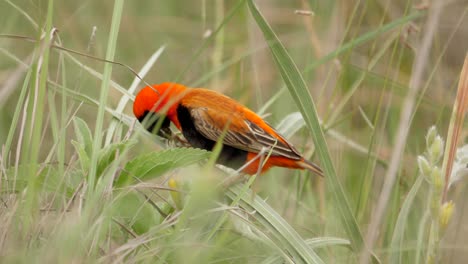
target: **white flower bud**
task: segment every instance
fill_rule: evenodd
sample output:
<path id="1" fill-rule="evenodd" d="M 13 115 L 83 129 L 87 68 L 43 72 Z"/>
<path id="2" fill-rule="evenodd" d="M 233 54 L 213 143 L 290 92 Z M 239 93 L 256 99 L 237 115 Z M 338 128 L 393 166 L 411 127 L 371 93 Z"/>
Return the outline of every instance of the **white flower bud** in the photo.
<path id="1" fill-rule="evenodd" d="M 433 144 L 428 147 L 429 156 L 431 165 L 432 164 L 434 164 L 438 163 L 438 162 L 442 156 L 443 153 L 444 143 L 443 139 L 438 135 L 433 139 L 432 143 Z"/>
<path id="2" fill-rule="evenodd" d="M 423 156 L 418 156 L 417 160 L 419 169 L 421 173 L 425 176 L 429 177 L 431 174 L 432 169 L 429 163 L 425 157 Z"/>

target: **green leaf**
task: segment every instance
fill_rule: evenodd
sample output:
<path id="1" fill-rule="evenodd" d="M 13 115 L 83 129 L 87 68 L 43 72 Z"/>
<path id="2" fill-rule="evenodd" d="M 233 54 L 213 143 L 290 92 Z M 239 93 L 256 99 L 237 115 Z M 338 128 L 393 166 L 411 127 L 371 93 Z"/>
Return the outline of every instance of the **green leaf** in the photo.
<path id="1" fill-rule="evenodd" d="M 210 157 L 211 152 L 200 149 L 190 148 L 176 148 L 141 155 L 128 162 L 125 166 L 123 171 L 117 181 L 116 185 L 120 186 L 134 182 L 134 176 L 140 180 L 146 180 L 155 178 L 160 176 L 166 172 L 176 168 L 187 166 L 206 159 Z"/>
<path id="2" fill-rule="evenodd" d="M 251 12 L 259 27 L 263 33 L 266 40 L 272 53 L 277 66 L 285 83 L 297 106 L 302 114 L 307 125 L 311 132 L 317 152 L 326 176 L 327 184 L 330 193 L 333 194 L 334 204 L 341 216 L 340 220 L 348 236 L 351 241 L 351 245 L 355 253 L 358 254 L 365 248 L 364 241 L 360 230 L 352 211 L 340 182 L 336 174 L 321 127 L 314 102 L 313 102 L 307 86 L 303 78 L 294 62 L 276 35 L 253 2 L 253 0 L 248 0 L 248 5 Z M 374 261 L 378 260 L 374 255 Z"/>
<path id="3" fill-rule="evenodd" d="M 72 145 L 74 146 L 79 158 L 81 167 L 84 175 L 85 175 L 88 173 L 90 164 L 90 159 L 88 154 L 85 149 L 84 145 L 76 141 L 72 140 Z"/>
<path id="4" fill-rule="evenodd" d="M 137 234 L 140 235 L 146 233 L 151 228 L 161 223 L 161 216 L 157 212 L 143 196 L 135 192 L 131 192 L 129 193 L 121 194 L 114 202 L 112 205 L 113 206 L 114 216 L 119 223 L 127 225 Z"/>
<path id="5" fill-rule="evenodd" d="M 267 229 L 265 233 L 281 250 L 285 251 L 283 256 L 289 256 L 292 263 L 324 263 L 316 253 L 309 247 L 304 239 L 290 226 L 286 220 L 282 218 L 279 214 L 257 195 L 253 195 L 249 189 L 245 191 L 241 186 L 235 185 L 227 190 L 227 196 L 233 200 L 240 198 L 239 205 L 247 211 L 252 212 L 251 217 L 255 218 L 263 227 Z"/>
<path id="6" fill-rule="evenodd" d="M 77 137 L 78 142 L 81 144 L 85 151 L 87 155 L 87 156 L 91 156 L 93 143 L 92 135 L 90 130 L 87 124 L 84 120 L 80 118 L 75 116 L 73 120 L 74 127 L 75 129 L 75 133 Z"/>
<path id="7" fill-rule="evenodd" d="M 99 158 L 97 171 L 97 175 L 101 175 L 104 170 L 115 160 L 116 154 L 117 152 L 121 153 L 125 150 L 131 147 L 137 143 L 136 140 L 128 140 L 120 142 L 108 145 L 107 145 L 102 149 L 99 152 Z"/>

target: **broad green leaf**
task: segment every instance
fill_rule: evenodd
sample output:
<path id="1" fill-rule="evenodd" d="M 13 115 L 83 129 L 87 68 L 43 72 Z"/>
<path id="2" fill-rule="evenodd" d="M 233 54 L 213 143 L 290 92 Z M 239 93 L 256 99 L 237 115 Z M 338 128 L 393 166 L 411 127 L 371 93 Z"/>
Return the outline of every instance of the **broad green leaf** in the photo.
<path id="1" fill-rule="evenodd" d="M 164 173 L 173 169 L 190 165 L 210 157 L 211 152 L 199 149 L 191 148 L 177 148 L 149 153 L 140 155 L 127 163 L 117 181 L 116 185 L 120 186 L 134 182 L 134 178 L 137 178 L 142 181 L 152 179 L 160 176 Z"/>
<path id="2" fill-rule="evenodd" d="M 104 148 L 99 151 L 99 159 L 97 171 L 97 175 L 101 175 L 102 173 L 115 159 L 117 152 L 121 152 L 132 147 L 132 146 L 136 144 L 136 140 L 127 140 L 119 143 L 116 143 L 105 146 Z"/>
<path id="3" fill-rule="evenodd" d="M 76 136 L 78 141 L 83 147 L 85 151 L 88 156 L 91 156 L 93 144 L 93 141 L 91 132 L 88 126 L 84 120 L 80 118 L 75 116 L 73 120 L 74 127 Z"/>

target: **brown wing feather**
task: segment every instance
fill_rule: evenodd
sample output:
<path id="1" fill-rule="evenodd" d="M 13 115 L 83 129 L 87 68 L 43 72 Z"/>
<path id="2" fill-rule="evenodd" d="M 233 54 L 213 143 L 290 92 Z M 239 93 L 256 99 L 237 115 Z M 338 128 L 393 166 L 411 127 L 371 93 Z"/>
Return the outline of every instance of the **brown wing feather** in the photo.
<path id="1" fill-rule="evenodd" d="M 279 155 L 293 159 L 300 159 L 302 158 L 301 154 L 278 133 L 274 128 L 267 124 L 277 135 L 282 140 L 279 140 L 268 133 L 260 127 L 254 123 L 246 121 L 250 129 L 254 134 L 258 142 L 265 147 L 269 147 L 274 146 L 273 151 L 274 155 Z"/>
<path id="2" fill-rule="evenodd" d="M 227 145 L 247 151 L 256 153 L 261 151 L 265 147 L 267 151 L 271 151 L 273 156 L 282 156 L 293 159 L 298 160 L 302 158 L 295 148 L 289 144 L 284 138 L 278 139 L 268 133 L 263 129 L 254 123 L 247 120 L 241 115 L 235 112 L 227 112 L 204 107 L 190 108 L 190 112 L 195 126 L 200 133 L 209 139 L 216 141 L 223 135 L 223 131 L 229 126 L 229 128 L 224 135 L 223 143 Z"/>

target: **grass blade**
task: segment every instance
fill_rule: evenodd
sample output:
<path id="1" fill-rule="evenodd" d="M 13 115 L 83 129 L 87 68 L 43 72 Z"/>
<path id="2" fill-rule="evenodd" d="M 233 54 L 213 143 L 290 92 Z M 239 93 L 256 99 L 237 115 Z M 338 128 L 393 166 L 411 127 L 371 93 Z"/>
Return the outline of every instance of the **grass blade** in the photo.
<path id="1" fill-rule="evenodd" d="M 415 199 L 418 192 L 424 180 L 424 176 L 420 175 L 417 179 L 407 196 L 403 204 L 401 209 L 396 223 L 395 222 L 395 227 L 390 245 L 390 263 L 401 263 L 401 252 L 405 229 L 410 211 L 412 207 L 414 199 Z"/>
<path id="2" fill-rule="evenodd" d="M 43 121 L 46 114 L 44 110 L 45 106 L 44 100 L 47 93 L 47 80 L 49 73 L 48 69 L 50 56 L 50 45 L 55 39 L 57 30 L 52 27 L 54 1 L 49 0 L 47 7 L 47 16 L 45 26 L 47 34 L 43 36 L 43 38 L 39 44 L 39 55 L 34 67 L 34 81 L 32 84 L 30 95 L 31 95 L 28 110 L 27 123 L 28 123 L 26 135 L 29 139 L 29 143 L 24 145 L 23 151 L 30 155 L 25 157 L 25 161 L 31 164 L 38 164 L 39 158 L 39 154 L 41 143 L 42 130 L 44 125 Z M 29 177 L 28 184 L 28 190 L 26 195 L 24 211 L 26 212 L 35 212 L 31 209 L 36 207 L 38 188 L 38 183 L 34 166 L 30 166 L 28 173 Z M 28 229 L 30 223 L 26 223 L 25 231 Z"/>
<path id="3" fill-rule="evenodd" d="M 101 86 L 100 101 L 97 114 L 95 131 L 93 145 L 93 149 L 91 159 L 90 170 L 88 178 L 89 190 L 89 196 L 93 193 L 95 183 L 99 151 L 102 143 L 102 138 L 105 108 L 107 104 L 107 100 L 113 64 L 108 63 L 104 65 L 103 79 Z M 109 40 L 106 53 L 106 60 L 113 60 L 117 44 L 117 40 L 123 8 L 123 0 L 118 0 L 115 2 L 111 27 L 109 36 Z"/>
<path id="4" fill-rule="evenodd" d="M 335 206 L 341 214 L 341 222 L 351 242 L 351 246 L 357 254 L 364 248 L 364 241 L 360 230 L 352 211 L 347 198 L 335 172 L 324 136 L 321 129 L 315 105 L 312 99 L 305 82 L 297 67 L 292 59 L 258 9 L 255 5 L 252 0 L 248 0 L 248 5 L 251 12 L 269 45 L 274 58 L 285 83 L 297 106 L 301 112 L 307 125 L 313 136 L 315 146 L 321 161 L 321 164 L 325 172 L 328 190 L 333 194 Z"/>
<path id="5" fill-rule="evenodd" d="M 304 69 L 304 73 L 308 72 L 314 69 L 318 66 L 332 60 L 338 56 L 349 50 L 358 46 L 388 31 L 406 24 L 421 17 L 426 14 L 426 11 L 416 11 L 416 12 L 393 21 L 380 27 L 373 31 L 371 31 L 357 38 L 352 41 L 345 44 L 339 48 L 323 57 L 319 59 L 313 63 L 309 65 Z"/>
<path id="6" fill-rule="evenodd" d="M 240 198 L 239 204 L 248 211 L 256 211 L 252 216 L 264 226 L 271 231 L 270 234 L 275 237 L 272 240 L 280 244 L 281 248 L 284 248 L 294 259 L 294 263 L 323 263 L 319 256 L 308 246 L 305 240 L 301 238 L 299 234 L 272 208 L 258 196 L 255 196 L 252 200 L 252 194 L 248 189 L 245 193 L 240 185 L 236 185 L 228 189 L 227 196 L 231 199 L 235 199 Z"/>
<path id="7" fill-rule="evenodd" d="M 151 56 L 138 73 L 138 77 L 135 77 L 133 81 L 128 90 L 128 95 L 124 93 L 118 104 L 115 111 L 118 114 L 123 112 L 125 107 L 130 99 L 133 99 L 129 95 L 133 95 L 135 91 L 141 82 L 141 78 L 145 78 L 145 77 L 149 71 L 159 58 L 163 52 L 166 46 L 162 46 Z M 106 138 L 105 145 L 110 143 L 119 123 L 122 122 L 118 119 L 113 118 L 109 126 L 108 132 Z"/>

